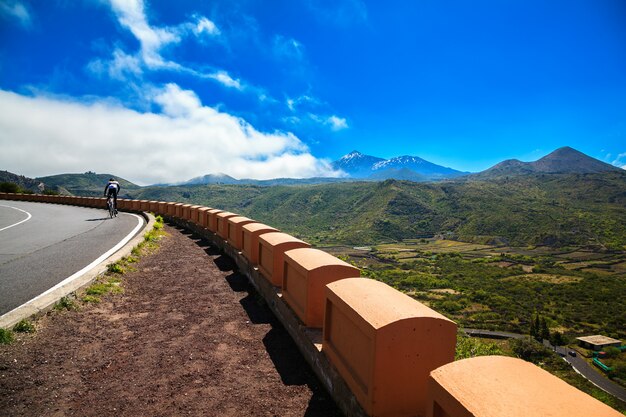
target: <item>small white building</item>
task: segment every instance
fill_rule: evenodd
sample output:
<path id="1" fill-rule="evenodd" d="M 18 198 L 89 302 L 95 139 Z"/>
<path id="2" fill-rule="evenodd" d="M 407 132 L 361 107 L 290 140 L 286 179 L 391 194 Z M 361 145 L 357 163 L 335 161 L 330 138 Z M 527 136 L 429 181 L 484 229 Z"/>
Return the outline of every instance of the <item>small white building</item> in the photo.
<path id="1" fill-rule="evenodd" d="M 584 348 L 589 349 L 596 351 L 599 351 L 609 346 L 620 347 L 622 343 L 621 340 L 613 339 L 613 338 L 601 335 L 593 335 L 591 336 L 579 337 L 575 339 L 579 341 L 579 345 Z"/>

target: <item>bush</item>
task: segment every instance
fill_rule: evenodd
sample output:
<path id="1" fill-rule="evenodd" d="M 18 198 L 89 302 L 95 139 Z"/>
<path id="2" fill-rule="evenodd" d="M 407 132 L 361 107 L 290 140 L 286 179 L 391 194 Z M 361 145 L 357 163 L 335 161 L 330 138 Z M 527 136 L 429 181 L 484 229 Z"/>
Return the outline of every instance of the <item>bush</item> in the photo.
<path id="1" fill-rule="evenodd" d="M 60 299 L 54 306 L 55 311 L 56 310 L 73 310 L 77 309 L 77 307 L 75 303 L 69 297 L 65 296 Z"/>
<path id="2" fill-rule="evenodd" d="M 14 326 L 13 329 L 14 332 L 25 333 L 31 333 L 35 332 L 35 326 L 30 322 L 24 319 L 23 319 Z"/>
<path id="3" fill-rule="evenodd" d="M 17 184 L 8 182 L 0 182 L 0 192 L 11 193 L 16 193 L 20 192 L 20 188 Z"/>
<path id="4" fill-rule="evenodd" d="M 0 344 L 10 344 L 13 342 L 14 338 L 13 333 L 11 330 L 5 329 L 0 328 Z"/>
<path id="5" fill-rule="evenodd" d="M 550 356 L 551 352 L 543 345 L 531 338 L 525 338 L 523 339 L 512 339 L 510 343 L 513 352 L 521 359 L 535 363 L 539 362 Z"/>

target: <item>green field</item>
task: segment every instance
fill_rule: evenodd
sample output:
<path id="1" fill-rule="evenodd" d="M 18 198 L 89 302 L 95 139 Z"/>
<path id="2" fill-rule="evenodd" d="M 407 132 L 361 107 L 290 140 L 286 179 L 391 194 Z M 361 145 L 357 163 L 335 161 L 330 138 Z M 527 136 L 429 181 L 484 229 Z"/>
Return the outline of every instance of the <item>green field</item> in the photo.
<path id="1" fill-rule="evenodd" d="M 352 249 L 348 247 L 330 247 L 324 249 L 360 267 L 363 275 L 386 282 L 448 316 L 462 326 L 529 334 L 532 317 L 537 314 L 544 318 L 551 332 L 559 332 L 570 338 L 599 333 L 626 341 L 626 275 L 622 268 L 626 258 L 625 251 L 600 253 L 581 249 L 556 249 L 544 247 L 524 248 L 486 246 L 446 240 L 422 239 L 423 240 L 377 245 L 368 251 Z M 603 273 L 595 272 L 599 267 Z"/>

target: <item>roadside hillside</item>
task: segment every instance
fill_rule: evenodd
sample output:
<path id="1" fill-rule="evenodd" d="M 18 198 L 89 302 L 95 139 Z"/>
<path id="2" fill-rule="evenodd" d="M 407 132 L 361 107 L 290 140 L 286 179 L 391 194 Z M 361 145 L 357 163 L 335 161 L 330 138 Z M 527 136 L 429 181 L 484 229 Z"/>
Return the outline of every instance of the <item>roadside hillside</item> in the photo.
<path id="1" fill-rule="evenodd" d="M 140 189 L 140 186 L 111 174 L 97 174 L 94 172 L 87 172 L 83 174 L 62 174 L 37 178 L 36 180 L 43 182 L 50 187 L 62 187 L 73 195 L 80 196 L 101 196 L 105 185 L 111 177 L 115 177 L 122 187 L 120 197 L 128 196 L 128 191 Z"/>
<path id="2" fill-rule="evenodd" d="M 42 182 L 22 175 L 18 175 L 7 171 L 0 171 L 0 183 L 9 183 L 16 184 L 19 188 L 36 192 L 40 191 L 39 187 Z"/>
<path id="3" fill-rule="evenodd" d="M 389 180 L 380 183 L 360 182 L 302 186 L 279 186 L 271 187 L 224 185 L 169 187 L 147 187 L 128 192 L 132 197 L 151 200 L 190 202 L 228 210 L 248 216 L 309 240 L 313 243 L 362 245 L 383 241 L 426 237 L 440 234 L 462 240 L 483 243 L 504 243 L 512 245 L 537 245 L 564 246 L 572 244 L 592 245 L 615 249 L 626 244 L 626 172 L 608 172 L 600 174 L 537 174 L 488 180 L 456 181 L 429 183 Z"/>

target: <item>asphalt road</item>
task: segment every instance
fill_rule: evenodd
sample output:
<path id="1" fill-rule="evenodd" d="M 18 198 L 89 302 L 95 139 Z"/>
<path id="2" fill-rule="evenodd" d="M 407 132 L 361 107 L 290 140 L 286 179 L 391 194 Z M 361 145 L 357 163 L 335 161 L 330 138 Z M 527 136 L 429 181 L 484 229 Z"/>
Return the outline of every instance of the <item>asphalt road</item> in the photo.
<path id="1" fill-rule="evenodd" d="M 601 389 L 623 401 L 626 401 L 626 390 L 606 377 L 598 370 L 587 362 L 576 352 L 576 356 L 572 356 L 568 353 L 571 351 L 560 346 L 554 347 L 546 340 L 544 340 L 544 345 L 549 348 L 554 350 L 562 356 L 565 361 L 569 363 L 572 368 L 584 377 Z M 477 337 L 482 337 L 500 339 L 515 338 L 519 339 L 529 337 L 526 335 L 497 331 L 493 331 L 478 329 L 467 329 L 461 329 L 470 336 Z"/>
<path id="2" fill-rule="evenodd" d="M 603 390 L 625 402 L 626 400 L 626 389 L 625 389 L 603 376 L 595 367 L 591 365 L 577 353 L 575 357 L 568 354 L 569 350 L 562 347 L 556 347 L 556 351 L 579 373 L 587 379 Z"/>
<path id="3" fill-rule="evenodd" d="M 87 208 L 61 205 L 0 200 L 0 315 L 12 310 L 42 293 L 89 265 L 127 236 L 138 224 L 138 216 L 122 213 L 117 218 L 109 219 L 108 212 L 103 209 Z"/>

